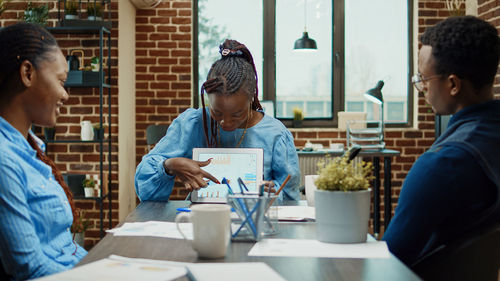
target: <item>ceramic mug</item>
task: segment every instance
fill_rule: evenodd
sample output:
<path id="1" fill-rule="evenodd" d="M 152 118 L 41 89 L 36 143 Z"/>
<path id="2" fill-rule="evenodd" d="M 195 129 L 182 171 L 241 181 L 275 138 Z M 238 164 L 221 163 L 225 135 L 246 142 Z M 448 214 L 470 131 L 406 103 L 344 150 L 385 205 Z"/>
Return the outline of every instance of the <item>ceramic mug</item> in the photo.
<path id="1" fill-rule="evenodd" d="M 210 259 L 221 258 L 225 256 L 230 239 L 230 217 L 231 207 L 226 204 L 202 204 L 191 206 L 191 212 L 187 213 L 182 212 L 178 214 L 175 220 L 176 224 L 178 230 L 185 239 L 188 239 L 179 226 L 179 222 L 186 220 L 191 221 L 193 226 L 193 236 L 192 247 L 197 252 L 199 257 Z"/>
<path id="2" fill-rule="evenodd" d="M 314 182 L 318 177 L 318 175 L 305 175 L 305 180 L 304 178 L 305 186 L 305 193 L 308 207 L 309 206 L 315 206 L 315 191 L 317 188 Z"/>

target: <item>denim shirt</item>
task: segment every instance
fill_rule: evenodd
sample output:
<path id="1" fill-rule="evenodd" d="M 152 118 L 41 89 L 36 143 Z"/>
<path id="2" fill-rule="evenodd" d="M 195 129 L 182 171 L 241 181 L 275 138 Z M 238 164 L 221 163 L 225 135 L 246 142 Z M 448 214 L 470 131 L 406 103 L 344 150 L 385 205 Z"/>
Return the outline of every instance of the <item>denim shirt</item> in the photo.
<path id="1" fill-rule="evenodd" d="M 29 144 L 25 137 L 0 116 L 0 258 L 6 272 L 17 280 L 23 280 L 47 275 L 70 269 L 86 255 L 86 251 L 73 242 L 70 230 L 73 218 L 70 206 L 64 191 L 52 174 L 51 168 L 36 157 L 36 152 Z M 34 135 L 35 140 L 39 141 Z"/>
<path id="2" fill-rule="evenodd" d="M 500 221 L 500 100 L 494 100 L 492 101 L 468 107 L 463 109 L 452 117 L 445 132 L 439 137 L 428 151 L 435 151 L 440 149 L 445 146 L 456 146 L 461 148 L 473 155 L 474 159 L 480 166 L 486 175 L 497 187 L 497 196 L 496 203 L 485 210 L 478 218 L 478 224 L 493 217 Z"/>
<path id="3" fill-rule="evenodd" d="M 452 117 L 445 132 L 436 141 L 429 150 L 419 157 L 410 170 L 403 184 L 394 216 L 384 234 L 383 238 L 387 243 L 390 251 L 409 266 L 420 257 L 456 238 L 458 234 L 482 225 L 492 223 L 500 219 L 500 100 L 495 100 L 464 108 Z"/>
<path id="4" fill-rule="evenodd" d="M 202 109 L 188 109 L 177 117 L 169 127 L 167 133 L 149 153 L 143 157 L 136 170 L 135 185 L 136 192 L 141 201 L 167 201 L 172 191 L 175 177 L 167 174 L 162 163 L 169 158 L 179 157 L 192 158 L 192 148 L 207 147 L 203 128 Z M 263 118 L 258 124 L 248 128 L 240 147 L 245 148 L 262 148 L 264 153 L 264 180 L 274 181 L 275 186 L 280 186 L 289 173 L 291 178 L 280 194 L 278 201 L 287 200 L 300 200 L 299 190 L 300 172 L 297 153 L 292 135 L 280 121 L 265 114 Z M 239 129 L 229 132 L 220 129 L 220 139 L 224 147 L 235 147 L 243 133 L 244 129 Z"/>

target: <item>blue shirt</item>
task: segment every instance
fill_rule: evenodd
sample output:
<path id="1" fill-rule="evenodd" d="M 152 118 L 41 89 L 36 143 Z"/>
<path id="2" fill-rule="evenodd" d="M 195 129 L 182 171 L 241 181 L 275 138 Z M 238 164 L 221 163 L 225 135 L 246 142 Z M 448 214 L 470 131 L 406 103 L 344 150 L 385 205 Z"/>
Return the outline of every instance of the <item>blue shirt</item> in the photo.
<path id="1" fill-rule="evenodd" d="M 452 117 L 445 132 L 413 165 L 404 182 L 395 213 L 383 238 L 387 243 L 390 251 L 409 266 L 423 256 L 441 245 L 445 245 L 471 229 L 500 220 L 500 101 L 492 101 L 464 108 Z"/>
<path id="2" fill-rule="evenodd" d="M 70 231 L 73 219 L 71 208 L 64 191 L 52 174 L 51 168 L 36 157 L 36 152 L 29 144 L 25 137 L 0 116 L 0 258 L 6 272 L 17 280 L 23 280 L 47 275 L 70 269 L 86 255 L 86 251 L 74 243 Z"/>
<path id="3" fill-rule="evenodd" d="M 136 171 L 135 180 L 136 192 L 141 201 L 153 200 L 158 201 L 167 201 L 172 191 L 175 177 L 166 174 L 163 163 L 166 159 L 178 157 L 192 158 L 192 148 L 207 147 L 203 128 L 202 109 L 188 109 L 177 117 L 169 127 L 167 133 L 158 143 L 152 151 L 144 156 Z M 297 155 L 292 135 L 280 121 L 265 114 L 262 120 L 252 127 L 248 128 L 240 146 L 246 148 L 262 148 L 264 152 L 264 180 L 274 180 L 275 186 L 279 187 L 289 173 L 292 177 L 280 194 L 280 199 L 289 200 L 300 200 L 299 190 L 300 174 Z M 222 147 L 235 147 L 243 133 L 244 129 L 239 129 L 229 132 L 220 129 Z"/>

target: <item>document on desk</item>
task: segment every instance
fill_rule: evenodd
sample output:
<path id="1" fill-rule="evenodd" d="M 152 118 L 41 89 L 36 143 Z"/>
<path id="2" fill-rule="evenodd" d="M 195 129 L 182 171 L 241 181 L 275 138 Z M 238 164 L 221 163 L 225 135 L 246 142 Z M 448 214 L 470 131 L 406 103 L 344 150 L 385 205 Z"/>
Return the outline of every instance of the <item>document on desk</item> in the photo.
<path id="1" fill-rule="evenodd" d="M 247 255 L 250 256 L 263 256 L 296 257 L 316 257 L 339 258 L 389 258 L 390 255 L 385 241 L 375 241 L 371 238 L 365 243 L 344 244 L 324 243 L 317 240 L 301 239 L 263 239 L 254 245 Z"/>
<path id="2" fill-rule="evenodd" d="M 306 206 L 278 206 L 278 220 L 283 221 L 299 221 L 314 220 L 315 218 L 315 209 L 314 207 Z"/>
<path id="3" fill-rule="evenodd" d="M 81 266 L 76 267 L 70 270 L 38 279 L 35 280 L 40 281 L 87 281 L 85 280 L 100 281 L 116 280 L 125 281 L 161 281 L 174 280 L 187 274 L 186 266 L 191 263 L 173 262 L 156 260 L 127 258 L 120 256 L 112 255 L 107 258 L 103 259 Z"/>
<path id="4" fill-rule="evenodd" d="M 262 262 L 249 262 L 247 263 L 199 263 L 188 265 L 188 274 L 193 280 L 200 281 L 258 281 L 286 281 L 280 275 L 269 266 Z"/>
<path id="5" fill-rule="evenodd" d="M 179 232 L 174 222 L 154 221 L 149 221 L 145 222 L 141 222 L 127 223 L 123 224 L 123 226 L 106 231 L 112 233 L 116 236 L 145 236 L 158 237 L 179 239 L 183 239 L 182 235 Z M 190 223 L 179 223 L 179 226 L 188 239 L 192 240 L 193 235 L 192 224 Z"/>

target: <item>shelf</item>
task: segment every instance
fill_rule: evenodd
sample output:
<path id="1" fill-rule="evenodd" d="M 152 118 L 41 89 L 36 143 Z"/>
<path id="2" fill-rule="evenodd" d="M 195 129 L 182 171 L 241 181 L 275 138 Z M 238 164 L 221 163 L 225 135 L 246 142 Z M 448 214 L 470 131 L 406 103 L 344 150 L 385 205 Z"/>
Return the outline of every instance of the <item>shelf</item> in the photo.
<path id="1" fill-rule="evenodd" d="M 53 34 L 98 34 L 102 28 L 104 33 L 110 33 L 110 29 L 106 27 L 102 26 L 103 27 L 97 26 L 61 26 L 57 27 L 50 27 L 46 29 Z"/>
<path id="2" fill-rule="evenodd" d="M 93 82 L 89 83 L 88 82 L 86 83 L 66 83 L 65 82 L 64 87 L 83 88 L 97 88 L 102 86 L 104 88 L 111 88 L 111 85 L 110 85 L 106 83 Z"/>
<path id="3" fill-rule="evenodd" d="M 44 142 L 47 143 L 90 143 L 88 144 L 96 143 L 100 143 L 100 140 L 83 141 L 81 140 L 48 140 L 44 139 Z M 104 142 L 105 142 L 108 140 L 106 139 L 101 140 Z"/>
<path id="4" fill-rule="evenodd" d="M 77 200 L 94 200 L 99 201 L 103 200 L 108 197 L 109 193 L 107 194 L 106 194 L 101 197 L 92 197 L 78 196 L 74 196 L 74 199 Z"/>

